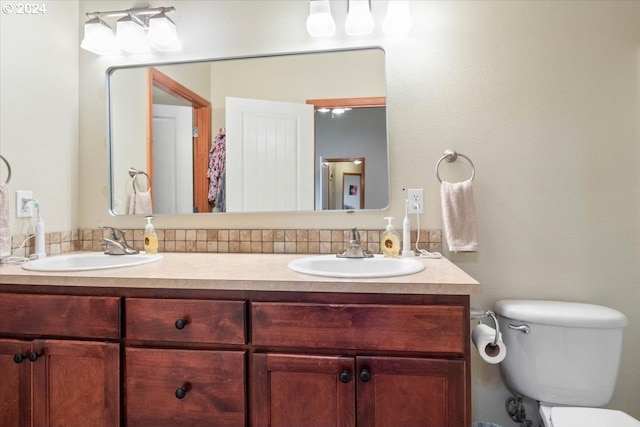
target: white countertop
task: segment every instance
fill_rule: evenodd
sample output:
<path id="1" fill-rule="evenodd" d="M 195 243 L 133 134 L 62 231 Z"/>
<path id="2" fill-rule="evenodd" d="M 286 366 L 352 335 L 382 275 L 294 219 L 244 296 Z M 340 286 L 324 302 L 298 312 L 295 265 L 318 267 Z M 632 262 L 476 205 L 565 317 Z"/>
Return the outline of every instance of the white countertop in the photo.
<path id="1" fill-rule="evenodd" d="M 18 265 L 0 265 L 0 285 L 112 287 L 133 288 L 236 290 L 251 291 L 330 292 L 359 293 L 416 294 L 468 295 L 479 291 L 479 283 L 447 259 L 420 259 L 425 265 L 425 270 L 419 273 L 398 277 L 363 279 L 348 279 L 313 276 L 292 271 L 286 266 L 290 261 L 308 255 L 273 254 L 163 253 L 164 258 L 157 262 L 137 266 L 76 272 L 37 272 L 24 270 Z"/>

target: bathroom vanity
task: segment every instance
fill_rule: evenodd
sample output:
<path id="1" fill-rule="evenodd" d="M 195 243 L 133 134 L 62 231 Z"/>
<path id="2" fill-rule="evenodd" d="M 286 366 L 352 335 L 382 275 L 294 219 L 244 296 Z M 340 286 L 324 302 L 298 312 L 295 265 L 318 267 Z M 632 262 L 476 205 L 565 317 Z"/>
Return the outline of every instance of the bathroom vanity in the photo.
<path id="1" fill-rule="evenodd" d="M 477 291 L 479 283 L 445 259 L 423 261 L 427 268 L 419 274 L 389 278 L 352 280 L 315 277 L 287 270 L 287 263 L 300 255 L 226 254 L 166 254 L 161 262 L 133 267 L 70 273 L 30 273 L 15 265 L 0 268 L 0 394 L 0 425 L 77 425 L 79 419 L 84 425 L 179 426 L 401 426 L 465 427 L 471 424 L 469 314 L 469 295 Z"/>

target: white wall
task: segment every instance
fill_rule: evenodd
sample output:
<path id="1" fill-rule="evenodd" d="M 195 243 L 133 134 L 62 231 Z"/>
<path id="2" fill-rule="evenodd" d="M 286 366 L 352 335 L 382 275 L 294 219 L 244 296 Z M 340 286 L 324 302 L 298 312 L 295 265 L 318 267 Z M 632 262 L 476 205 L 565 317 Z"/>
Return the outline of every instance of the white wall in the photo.
<path id="1" fill-rule="evenodd" d="M 19 2 L 3 2 L 4 9 L 0 16 L 0 153 L 9 160 L 12 168 L 12 177 L 9 185 L 12 234 L 25 234 L 34 232 L 34 219 L 15 219 L 15 190 L 32 191 L 40 206 L 40 211 L 47 230 L 70 230 L 79 224 L 78 159 L 78 50 L 78 2 L 55 1 L 39 1 L 37 5 L 44 5 L 39 14 L 19 14 Z M 7 177 L 3 168 L 2 179 Z"/>
<path id="2" fill-rule="evenodd" d="M 619 382 L 611 405 L 640 418 L 640 310 L 640 178 L 638 163 L 640 156 L 640 2 L 620 1 L 501 1 L 412 1 L 415 25 L 409 37 L 387 38 L 378 30 L 368 38 L 347 38 L 343 31 L 347 2 L 331 2 L 338 29 L 337 36 L 325 41 L 309 39 L 304 26 L 309 4 L 303 1 L 180 1 L 174 16 L 186 49 L 179 53 L 130 57 L 102 58 L 80 51 L 80 157 L 73 159 L 78 140 L 73 134 L 77 107 L 61 88 L 73 86 L 75 45 L 71 45 L 65 31 L 77 32 L 88 10 L 120 9 L 129 2 L 82 1 L 74 29 L 68 14 L 47 14 L 47 19 L 62 22 L 45 42 L 42 38 L 10 38 L 22 49 L 8 48 L 7 32 L 20 33 L 21 28 L 5 26 L 8 17 L 2 16 L 2 153 L 15 159 L 13 189 L 31 189 L 45 198 L 52 230 L 108 224 L 125 227 L 143 227 L 139 218 L 111 217 L 107 214 L 104 76 L 107 66 L 134 61 L 142 62 L 382 44 L 386 48 L 392 193 L 390 209 L 380 212 L 269 215 L 175 216 L 157 218 L 157 227 L 335 227 L 380 227 L 382 216 L 403 216 L 405 188 L 425 188 L 425 227 L 441 228 L 437 184 L 432 168 L 447 147 L 472 157 L 478 171 L 474 182 L 480 232 L 480 253 L 473 255 L 446 255 L 482 283 L 482 292 L 471 299 L 474 306 L 489 308 L 499 298 L 551 298 L 601 303 L 623 311 L 629 318 Z M 504 401 L 508 394 L 495 367 L 480 363 L 474 354 L 473 369 L 474 419 L 492 420 L 506 426 L 514 426 L 505 414 Z M 13 84 L 19 84 L 30 100 L 41 99 L 47 106 L 21 103 Z M 372 5 L 378 24 L 384 12 L 384 3 L 373 0 Z M 37 82 L 46 69 L 57 83 Z M 447 164 L 444 173 L 459 168 L 464 176 L 464 163 Z M 35 80 L 18 83 L 18 74 L 32 76 Z M 27 67 L 19 60 L 30 51 Z M 39 43 L 60 43 L 55 48 Z"/>

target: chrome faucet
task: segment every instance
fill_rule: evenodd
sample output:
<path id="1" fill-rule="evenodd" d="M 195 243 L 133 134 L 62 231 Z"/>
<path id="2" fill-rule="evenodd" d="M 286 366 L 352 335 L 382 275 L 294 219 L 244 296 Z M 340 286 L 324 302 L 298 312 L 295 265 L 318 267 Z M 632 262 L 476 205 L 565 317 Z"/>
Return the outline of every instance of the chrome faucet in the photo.
<path id="1" fill-rule="evenodd" d="M 111 226 L 104 226 L 100 228 L 109 230 L 111 234 L 112 238 L 103 238 L 99 240 L 100 245 L 106 248 L 105 254 L 112 255 L 130 255 L 140 253 L 137 249 L 132 248 L 127 242 L 125 238 L 125 234 L 123 231 Z"/>
<path id="2" fill-rule="evenodd" d="M 360 239 L 360 235 L 356 227 L 351 228 L 351 237 L 347 249 L 344 250 L 337 253 L 336 256 L 340 258 L 371 258 L 374 256 L 372 252 L 363 249 L 361 243 Z"/>

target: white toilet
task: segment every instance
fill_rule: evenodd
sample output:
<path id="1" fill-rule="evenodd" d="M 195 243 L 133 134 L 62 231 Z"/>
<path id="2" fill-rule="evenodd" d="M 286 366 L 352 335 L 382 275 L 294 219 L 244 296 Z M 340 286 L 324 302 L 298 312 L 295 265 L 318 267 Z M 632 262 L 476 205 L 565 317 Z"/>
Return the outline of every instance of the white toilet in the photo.
<path id="1" fill-rule="evenodd" d="M 501 369 L 510 388 L 517 393 L 539 401 L 539 411 L 545 427 L 640 427 L 640 422 L 624 412 L 597 408 L 607 404 L 612 397 L 619 369 L 622 344 L 623 328 L 629 323 L 622 313 L 604 306 L 569 302 L 530 300 L 500 300 L 494 305 L 507 351 L 506 359 L 501 363 Z"/>

